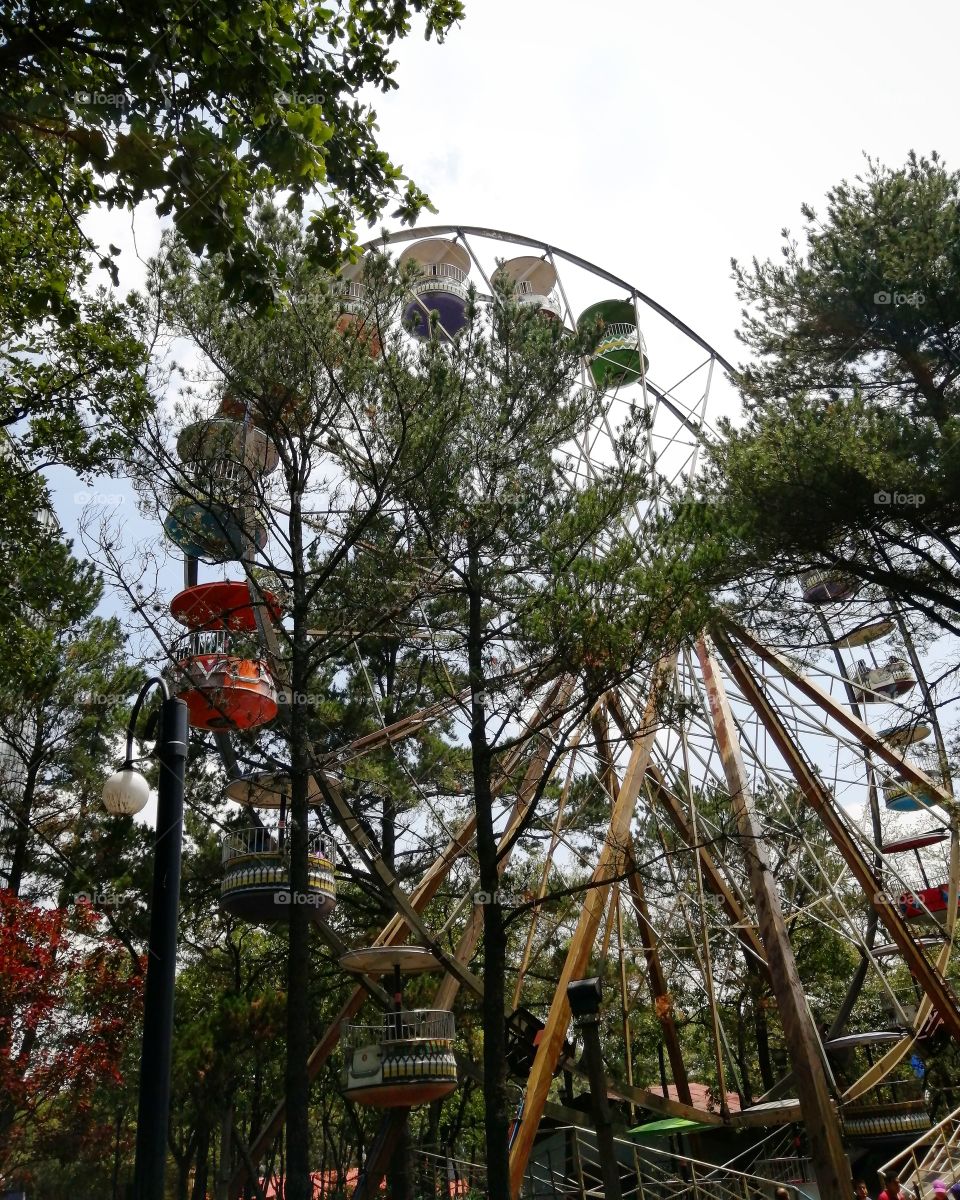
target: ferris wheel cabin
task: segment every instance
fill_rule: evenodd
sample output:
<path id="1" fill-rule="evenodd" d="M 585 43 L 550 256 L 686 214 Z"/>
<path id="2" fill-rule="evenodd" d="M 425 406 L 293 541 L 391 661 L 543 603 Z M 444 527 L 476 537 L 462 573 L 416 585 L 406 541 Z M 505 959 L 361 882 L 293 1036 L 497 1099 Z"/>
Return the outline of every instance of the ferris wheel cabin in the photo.
<path id="1" fill-rule="evenodd" d="M 424 1009 L 385 1014 L 382 1022 L 375 1025 L 346 1026 L 342 1042 L 345 1061 L 343 1088 L 345 1096 L 356 1103 L 382 1108 L 419 1106 L 442 1098 L 452 1093 L 457 1087 L 457 1068 L 453 1050 L 455 1024 L 452 1012 Z"/>
<path id="2" fill-rule="evenodd" d="M 426 340 L 430 335 L 432 323 L 431 314 L 436 313 L 436 325 L 441 335 L 451 340 L 467 324 L 468 278 L 471 262 L 468 250 L 454 240 L 432 238 L 413 243 L 402 252 L 398 260 L 401 265 L 413 264 L 418 272 L 409 286 L 410 299 L 403 309 L 402 320 L 404 327 L 417 338 Z"/>
<path id="3" fill-rule="evenodd" d="M 852 597 L 858 588 L 858 581 L 838 568 L 815 568 L 800 575 L 799 579 L 804 601 L 814 605 L 819 605 L 842 602 Z"/>
<path id="4" fill-rule="evenodd" d="M 229 831 L 222 839 L 223 878 L 221 884 L 220 907 L 239 919 L 258 924 L 288 921 L 293 901 L 310 906 L 313 917 L 324 918 L 335 906 L 334 844 L 318 831 L 310 831 L 308 846 L 308 881 L 306 894 L 294 896 L 290 888 L 289 845 L 285 843 L 282 830 L 259 826 Z"/>
<path id="5" fill-rule="evenodd" d="M 599 322 L 601 326 L 600 339 L 590 358 L 590 371 L 596 386 L 600 391 L 635 384 L 645 377 L 649 364 L 642 336 L 638 328 L 635 307 L 631 300 L 611 299 L 595 303 L 582 312 L 577 321 L 577 328 L 583 332 L 591 331 Z"/>
<path id="6" fill-rule="evenodd" d="M 508 260 L 498 267 L 493 276 L 494 283 L 500 280 L 508 281 L 512 288 L 514 301 L 519 305 L 532 308 L 548 319 L 558 322 L 562 320 L 562 305 L 554 290 L 557 282 L 557 271 L 546 258 L 531 256 L 520 256 Z"/>

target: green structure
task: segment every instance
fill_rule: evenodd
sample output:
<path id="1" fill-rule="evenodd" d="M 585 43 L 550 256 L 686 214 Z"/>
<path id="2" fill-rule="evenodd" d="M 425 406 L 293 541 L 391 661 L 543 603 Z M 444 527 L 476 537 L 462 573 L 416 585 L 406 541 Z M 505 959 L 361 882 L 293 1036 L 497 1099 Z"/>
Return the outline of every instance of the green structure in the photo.
<path id="1" fill-rule="evenodd" d="M 601 390 L 634 384 L 645 376 L 649 365 L 642 337 L 637 325 L 634 303 L 629 300 L 611 299 L 595 303 L 582 312 L 576 324 L 581 331 L 591 330 L 599 320 L 603 327 L 601 338 L 588 364 L 596 386 Z"/>

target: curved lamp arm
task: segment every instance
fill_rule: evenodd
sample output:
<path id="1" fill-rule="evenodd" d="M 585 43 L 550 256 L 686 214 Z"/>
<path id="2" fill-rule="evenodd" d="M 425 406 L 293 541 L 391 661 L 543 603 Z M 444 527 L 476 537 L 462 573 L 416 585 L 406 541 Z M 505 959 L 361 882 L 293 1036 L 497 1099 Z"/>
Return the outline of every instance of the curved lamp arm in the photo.
<path id="1" fill-rule="evenodd" d="M 145 700 L 154 687 L 159 686 L 163 693 L 164 700 L 171 700 L 171 692 L 168 682 L 161 676 L 156 676 L 146 681 L 140 691 L 133 705 L 127 727 L 125 760 L 120 769 L 133 769 L 133 741 L 136 722 Z"/>

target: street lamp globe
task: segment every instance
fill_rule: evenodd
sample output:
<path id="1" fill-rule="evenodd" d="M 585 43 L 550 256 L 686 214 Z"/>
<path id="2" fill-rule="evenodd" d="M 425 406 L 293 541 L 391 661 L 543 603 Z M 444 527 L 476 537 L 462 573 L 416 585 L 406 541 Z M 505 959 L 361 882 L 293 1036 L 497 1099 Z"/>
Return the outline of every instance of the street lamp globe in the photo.
<path id="1" fill-rule="evenodd" d="M 142 774 L 135 770 L 131 764 L 125 764 L 105 782 L 102 795 L 104 808 L 109 813 L 115 815 L 130 815 L 138 813 L 145 807 L 149 797 L 149 784 Z"/>

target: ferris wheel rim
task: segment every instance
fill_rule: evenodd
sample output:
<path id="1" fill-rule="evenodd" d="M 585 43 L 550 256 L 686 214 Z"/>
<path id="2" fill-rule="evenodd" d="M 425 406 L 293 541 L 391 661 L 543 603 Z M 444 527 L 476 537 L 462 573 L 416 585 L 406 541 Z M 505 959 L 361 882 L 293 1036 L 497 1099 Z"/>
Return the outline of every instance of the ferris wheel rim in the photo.
<path id="1" fill-rule="evenodd" d="M 631 296 L 649 307 L 675 328 L 693 341 L 723 368 L 734 382 L 738 373 L 737 369 L 708 342 L 668 309 L 641 290 L 620 277 L 585 258 L 543 240 L 492 228 L 458 224 L 440 224 L 392 231 L 386 230 L 378 236 L 360 244 L 363 250 L 372 250 L 382 246 L 451 234 L 484 238 L 536 249 L 559 257 L 572 265 L 587 271 L 628 292 Z"/>

